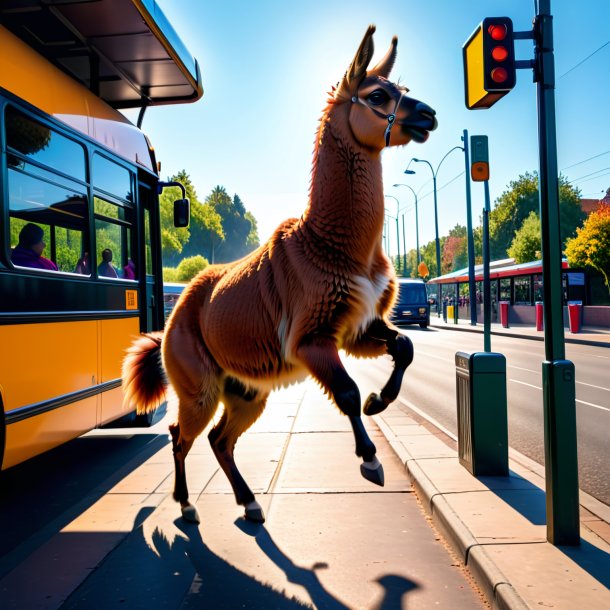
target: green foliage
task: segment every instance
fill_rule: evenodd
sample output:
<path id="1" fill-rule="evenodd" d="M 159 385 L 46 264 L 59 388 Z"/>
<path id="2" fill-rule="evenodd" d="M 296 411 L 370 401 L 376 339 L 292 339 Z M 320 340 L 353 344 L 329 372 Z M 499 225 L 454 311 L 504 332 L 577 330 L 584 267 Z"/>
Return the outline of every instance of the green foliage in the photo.
<path id="1" fill-rule="evenodd" d="M 528 172 L 509 184 L 509 189 L 502 194 L 496 201 L 495 208 L 491 211 L 489 220 L 490 230 L 490 247 L 492 260 L 505 258 L 517 231 L 521 228 L 523 221 L 533 212 L 539 212 L 538 174 Z M 566 240 L 574 235 L 576 229 L 581 223 L 584 217 L 580 204 L 580 191 L 569 184 L 567 177 L 559 176 L 559 201 L 562 245 Z"/>
<path id="2" fill-rule="evenodd" d="M 221 218 L 224 238 L 217 246 L 214 261 L 225 262 L 235 260 L 242 257 L 253 249 L 248 246 L 248 241 L 253 242 L 259 241 L 257 235 L 250 236 L 252 228 L 251 221 L 247 218 L 245 208 L 240 198 L 236 195 L 231 199 L 223 186 L 217 186 L 208 197 L 206 201 Z"/>
<path id="3" fill-rule="evenodd" d="M 538 214 L 533 210 L 523 222 L 520 229 L 516 233 L 508 252 L 509 256 L 515 259 L 516 264 L 529 262 L 541 258 L 541 224 Z"/>
<path id="4" fill-rule="evenodd" d="M 179 264 L 176 270 L 176 281 L 181 282 L 187 282 L 196 276 L 199 272 L 204 270 L 209 264 L 206 258 L 200 255 L 195 256 L 183 259 Z"/>
<path id="5" fill-rule="evenodd" d="M 173 283 L 178 282 L 178 273 L 177 268 L 173 267 L 163 267 L 163 282 L 171 282 Z"/>
<path id="6" fill-rule="evenodd" d="M 568 241 L 565 251 L 569 264 L 578 267 L 590 267 L 598 271 L 603 275 L 605 284 L 610 293 L 610 204 L 601 204 L 599 208 L 591 213 L 581 228 L 577 229 L 577 236 Z"/>

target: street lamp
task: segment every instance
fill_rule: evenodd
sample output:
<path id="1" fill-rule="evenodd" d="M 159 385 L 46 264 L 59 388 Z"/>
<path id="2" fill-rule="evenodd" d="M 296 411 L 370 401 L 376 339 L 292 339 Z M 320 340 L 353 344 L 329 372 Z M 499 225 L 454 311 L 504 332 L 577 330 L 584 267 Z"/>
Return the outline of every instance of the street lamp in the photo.
<path id="1" fill-rule="evenodd" d="M 429 161 L 422 159 L 412 158 L 411 161 L 418 163 L 426 163 L 429 167 L 432 173 L 433 179 L 434 207 L 435 224 L 436 248 L 437 277 L 440 277 L 441 273 L 440 250 L 440 245 L 438 227 L 437 196 L 437 175 L 441 165 L 450 153 L 457 149 L 464 151 L 464 148 L 459 146 L 455 146 L 446 153 L 439 163 L 435 171 L 433 167 Z M 440 318 L 440 309 L 439 300 L 437 297 L 437 313 Z"/>
<path id="2" fill-rule="evenodd" d="M 395 200 L 397 205 L 397 210 L 395 219 L 396 221 L 397 246 L 398 266 L 399 271 L 400 269 L 400 263 L 401 259 L 400 254 L 399 228 L 398 218 L 399 216 L 399 208 L 400 204 L 397 198 L 391 195 L 385 195 L 386 198 L 391 198 Z M 387 214 L 390 218 L 394 218 L 394 217 Z M 406 249 L 406 243 L 405 246 Z"/>
<path id="3" fill-rule="evenodd" d="M 419 266 L 420 260 L 419 236 L 418 221 L 418 198 L 417 194 L 412 187 L 406 184 L 395 184 L 392 186 L 396 187 L 403 186 L 411 190 L 413 194 L 415 201 L 416 230 L 416 241 L 417 263 Z M 403 237 L 405 257 L 405 263 L 404 267 L 406 268 L 406 242 L 404 234 L 404 214 L 403 217 Z M 407 169 L 404 173 L 413 174 L 416 172 Z"/>

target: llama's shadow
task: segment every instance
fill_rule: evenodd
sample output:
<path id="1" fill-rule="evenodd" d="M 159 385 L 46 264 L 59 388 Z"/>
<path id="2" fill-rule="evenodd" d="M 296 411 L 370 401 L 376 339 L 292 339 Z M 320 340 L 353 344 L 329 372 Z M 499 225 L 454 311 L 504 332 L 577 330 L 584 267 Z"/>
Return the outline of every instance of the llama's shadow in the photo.
<path id="1" fill-rule="evenodd" d="M 310 600 L 299 600 L 273 583 L 263 581 L 231 564 L 229 559 L 215 553 L 202 540 L 200 526 L 187 523 L 180 518 L 173 522 L 179 533 L 171 539 L 158 526 L 147 536 L 143 524 L 150 515 L 150 509 L 143 509 L 136 519 L 133 531 L 64 602 L 62 608 L 95 610 L 121 606 L 124 610 L 156 608 L 178 608 L 182 610 L 208 608 L 274 608 L 278 610 L 295 610 L 312 607 L 328 610 L 346 610 L 350 608 L 326 589 L 318 577 L 318 572 L 328 567 L 325 563 L 314 563 L 310 568 L 297 565 L 278 546 L 264 526 L 253 524 L 241 519 L 235 523 L 285 575 L 288 581 L 297 585 L 307 592 Z M 397 610 L 407 608 L 403 595 L 419 587 L 416 583 L 397 575 L 387 574 L 376 581 L 383 589 L 382 598 L 370 610 Z"/>

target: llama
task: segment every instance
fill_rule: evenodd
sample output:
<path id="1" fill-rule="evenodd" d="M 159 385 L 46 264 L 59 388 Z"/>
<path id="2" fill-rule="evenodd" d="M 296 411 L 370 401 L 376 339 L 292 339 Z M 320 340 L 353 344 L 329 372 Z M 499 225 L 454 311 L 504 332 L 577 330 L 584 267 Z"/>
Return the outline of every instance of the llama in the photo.
<path id="1" fill-rule="evenodd" d="M 368 416 L 380 412 L 397 397 L 405 370 L 413 360 L 413 343 L 388 322 L 387 316 L 394 303 L 396 288 L 393 266 L 380 247 L 385 214 L 380 153 L 385 147 L 425 141 L 436 125 L 435 112 L 425 104 L 406 96 L 408 90 L 387 80 L 396 57 L 397 37 L 393 38 L 389 51 L 376 66 L 367 71 L 373 52 L 374 25 L 369 27 L 345 76 L 331 94 L 316 136 L 309 202 L 301 218 L 287 220 L 277 228 L 269 241 L 242 259 L 229 264 L 209 266 L 188 284 L 169 318 L 164 332 L 143 335 L 130 347 L 123 363 L 123 385 L 126 402 L 136 405 L 138 414 L 151 411 L 161 403 L 170 382 L 178 398 L 178 421 L 170 426 L 175 464 L 174 499 L 180 503 L 184 520 L 199 523 L 199 514 L 189 501 L 184 461 L 196 437 L 205 429 L 222 401 L 224 408 L 220 421 L 209 432 L 210 445 L 234 492 L 237 504 L 245 507 L 245 518 L 264 523 L 264 512 L 234 463 L 235 442 L 262 414 L 270 391 L 312 376 L 350 421 L 362 475 L 374 484 L 384 485 L 383 467 L 375 456 L 376 450 L 362 423 L 360 392 L 340 361 L 339 349 L 357 357 L 376 357 L 388 352 L 394 360 L 393 372 L 382 390 L 367 397 L 363 409 Z"/>

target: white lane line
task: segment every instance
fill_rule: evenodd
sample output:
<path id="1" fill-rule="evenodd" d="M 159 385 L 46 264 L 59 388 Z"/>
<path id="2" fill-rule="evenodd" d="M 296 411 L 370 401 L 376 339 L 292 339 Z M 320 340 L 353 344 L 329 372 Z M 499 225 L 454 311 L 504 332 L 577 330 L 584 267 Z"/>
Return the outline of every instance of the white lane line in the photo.
<path id="1" fill-rule="evenodd" d="M 448 359 L 445 357 L 438 356 L 433 354 L 422 351 L 418 349 L 417 349 L 415 353 L 416 353 L 416 358 L 418 354 L 419 355 L 426 356 L 424 357 L 440 360 L 446 363 Z"/>
<path id="2" fill-rule="evenodd" d="M 583 382 L 576 381 L 577 384 L 585 385 L 586 386 L 591 387 L 602 390 L 606 391 L 610 391 L 610 388 L 608 388 L 591 384 Z"/>
<path id="3" fill-rule="evenodd" d="M 508 365 L 507 368 L 511 368 L 524 371 L 530 372 L 536 374 L 541 374 L 541 372 L 540 371 L 536 371 L 526 368 L 520 367 L 513 365 Z"/>
<path id="4" fill-rule="evenodd" d="M 584 401 L 579 399 L 575 399 L 575 402 L 588 406 L 602 410 L 610 412 L 610 408 L 598 405 Z M 540 390 L 542 390 L 542 388 L 538 386 L 534 385 L 521 381 L 513 379 L 509 379 L 509 381 L 530 387 Z"/>
<path id="5" fill-rule="evenodd" d="M 610 408 L 605 407 L 591 403 L 577 399 L 576 398 L 576 402 L 579 403 L 595 408 L 606 411 L 610 412 Z"/>
<path id="6" fill-rule="evenodd" d="M 521 381 L 513 379 L 509 379 L 509 381 L 530 387 L 540 390 L 542 390 L 542 388 L 538 386 Z"/>

